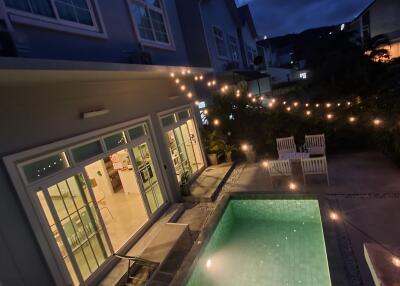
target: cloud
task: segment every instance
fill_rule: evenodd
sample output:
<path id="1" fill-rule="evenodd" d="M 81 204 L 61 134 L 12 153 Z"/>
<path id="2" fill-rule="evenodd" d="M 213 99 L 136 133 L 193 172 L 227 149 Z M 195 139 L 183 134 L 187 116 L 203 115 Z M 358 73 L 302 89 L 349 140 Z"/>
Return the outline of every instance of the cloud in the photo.
<path id="1" fill-rule="evenodd" d="M 249 3 L 258 31 L 260 35 L 276 36 L 291 33 L 296 33 L 310 28 L 338 24 L 351 20 L 364 8 L 369 4 L 372 0 L 317 0 L 238 0 L 236 1 L 244 4 Z"/>

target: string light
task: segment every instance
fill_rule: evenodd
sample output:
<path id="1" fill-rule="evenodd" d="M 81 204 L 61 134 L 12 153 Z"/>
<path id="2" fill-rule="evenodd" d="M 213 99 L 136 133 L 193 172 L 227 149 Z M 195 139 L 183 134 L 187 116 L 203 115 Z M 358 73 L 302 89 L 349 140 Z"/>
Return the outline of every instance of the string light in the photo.
<path id="1" fill-rule="evenodd" d="M 213 123 L 215 126 L 219 126 L 220 124 L 220 120 L 218 119 L 214 119 Z"/>
<path id="2" fill-rule="evenodd" d="M 309 104 L 307 103 L 304 105 L 307 107 L 309 107 Z"/>
<path id="3" fill-rule="evenodd" d="M 332 115 L 334 114 L 330 114 L 330 113 L 326 115 L 326 118 L 329 120 L 333 119 L 334 116 Z"/>
<path id="4" fill-rule="evenodd" d="M 251 98 L 252 97 L 252 93 L 250 93 L 252 92 L 248 93 L 248 97 Z"/>
<path id="5" fill-rule="evenodd" d="M 249 145 L 247 144 L 242 144 L 241 146 L 241 150 L 245 152 L 247 152 L 249 149 Z"/>
<path id="6" fill-rule="evenodd" d="M 397 257 L 393 256 L 392 261 L 393 265 L 397 266 L 395 267 L 400 267 L 400 259 Z"/>
<path id="7" fill-rule="evenodd" d="M 256 102 L 256 98 L 252 98 L 252 102 L 255 103 Z"/>
<path id="8" fill-rule="evenodd" d="M 173 78 L 175 77 L 175 73 L 171 72 L 173 73 L 170 73 L 170 77 Z"/>
<path id="9" fill-rule="evenodd" d="M 268 107 L 272 108 L 273 107 L 273 103 L 271 101 L 268 105 Z"/>
<path id="10" fill-rule="evenodd" d="M 236 96 L 238 98 L 241 96 L 240 93 L 237 93 Z"/>
<path id="11" fill-rule="evenodd" d="M 307 110 L 306 113 L 307 116 L 310 116 L 311 115 L 311 111 L 309 110 Z"/>
<path id="12" fill-rule="evenodd" d="M 208 115 L 209 112 L 208 109 L 204 109 L 203 111 L 204 115 Z"/>
<path id="13" fill-rule="evenodd" d="M 203 78 L 203 75 L 200 75 L 199 80 L 203 80 L 204 76 Z"/>
<path id="14" fill-rule="evenodd" d="M 291 111 L 291 107 L 287 107 L 286 109 L 289 113 Z"/>
<path id="15" fill-rule="evenodd" d="M 373 120 L 373 124 L 376 126 L 380 126 L 382 124 L 382 120 L 377 118 Z"/>
<path id="16" fill-rule="evenodd" d="M 214 79 L 212 82 L 213 87 L 214 86 L 216 85 L 216 81 Z"/>
<path id="17" fill-rule="evenodd" d="M 264 168 L 268 168 L 269 164 L 268 161 L 264 161 L 263 160 L 262 165 Z"/>
<path id="18" fill-rule="evenodd" d="M 317 107 L 317 108 L 321 105 L 317 103 L 316 105 L 315 103 L 315 107 Z"/>
<path id="19" fill-rule="evenodd" d="M 179 84 L 180 83 L 180 79 L 178 77 L 175 81 L 176 84 Z"/>
<path id="20" fill-rule="evenodd" d="M 326 103 L 326 107 L 329 108 L 333 105 L 330 103 Z"/>
<path id="21" fill-rule="evenodd" d="M 260 99 L 260 101 L 263 101 L 264 100 L 264 96 L 261 96 Z"/>
<path id="22" fill-rule="evenodd" d="M 186 89 L 186 87 L 187 86 L 183 85 L 179 88 L 183 91 L 187 90 Z"/>
<path id="23" fill-rule="evenodd" d="M 332 211 L 331 211 L 329 215 L 329 216 L 331 220 L 335 221 L 339 220 L 339 216 L 336 212 Z"/>
<path id="24" fill-rule="evenodd" d="M 337 103 L 337 106 L 340 107 L 341 105 L 341 103 Z"/>
<path id="25" fill-rule="evenodd" d="M 187 72 L 189 74 L 193 73 L 192 72 L 191 69 L 188 69 Z"/>
<path id="26" fill-rule="evenodd" d="M 287 102 L 285 101 L 283 101 L 283 105 L 286 105 Z"/>
<path id="27" fill-rule="evenodd" d="M 198 76 L 195 76 L 194 79 L 196 81 L 200 80 L 199 79 Z"/>
<path id="28" fill-rule="evenodd" d="M 298 102 L 294 102 L 293 106 L 294 105 L 296 107 L 300 104 Z"/>
<path id="29" fill-rule="evenodd" d="M 348 100 L 347 105 L 350 106 L 351 104 L 350 100 L 349 102 Z"/>
<path id="30" fill-rule="evenodd" d="M 297 185 L 293 182 L 290 182 L 289 185 L 289 189 L 293 191 L 297 189 Z"/>
<path id="31" fill-rule="evenodd" d="M 197 105 L 198 107 L 200 103 L 197 99 L 195 102 L 196 107 Z"/>
<path id="32" fill-rule="evenodd" d="M 276 103 L 276 99 L 274 98 L 272 98 L 271 101 L 272 103 Z"/>
<path id="33" fill-rule="evenodd" d="M 349 121 L 350 123 L 354 123 L 356 120 L 356 118 L 352 116 L 350 118 L 349 116 Z"/>
<path id="34" fill-rule="evenodd" d="M 192 92 L 188 92 L 187 95 L 188 98 L 192 98 L 193 96 Z"/>

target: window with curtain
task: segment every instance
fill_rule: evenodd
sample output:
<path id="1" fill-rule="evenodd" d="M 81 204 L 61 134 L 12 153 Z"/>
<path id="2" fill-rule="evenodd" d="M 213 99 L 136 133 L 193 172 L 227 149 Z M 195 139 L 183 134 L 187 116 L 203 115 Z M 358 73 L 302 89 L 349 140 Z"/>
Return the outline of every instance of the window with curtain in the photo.
<path id="1" fill-rule="evenodd" d="M 53 18 L 81 24 L 91 26 L 95 25 L 94 24 L 90 10 L 88 0 L 5 0 L 5 4 L 7 7 L 22 11 L 28 12 L 34 14 Z"/>
<path id="2" fill-rule="evenodd" d="M 170 40 L 165 20 L 165 13 L 163 9 L 162 4 L 159 0 L 129 0 L 129 6 L 130 12 L 136 24 L 140 38 L 143 40 L 164 44 L 169 44 Z"/>
<path id="3" fill-rule="evenodd" d="M 217 27 L 214 26 L 213 28 L 213 32 L 216 45 L 217 49 L 217 52 L 220 57 L 227 57 L 227 51 L 225 42 L 224 38 L 224 34 L 222 30 Z"/>

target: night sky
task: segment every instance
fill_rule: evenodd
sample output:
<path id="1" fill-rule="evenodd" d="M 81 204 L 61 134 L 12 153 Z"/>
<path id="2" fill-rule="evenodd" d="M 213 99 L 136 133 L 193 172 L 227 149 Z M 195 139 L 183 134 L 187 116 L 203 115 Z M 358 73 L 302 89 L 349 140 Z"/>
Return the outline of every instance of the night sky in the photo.
<path id="1" fill-rule="evenodd" d="M 351 20 L 361 12 L 366 7 L 373 1 L 371 0 L 235 0 L 239 6 L 249 3 L 253 17 L 254 17 L 259 36 L 264 36 L 273 37 L 283 35 L 290 33 L 298 33 L 310 28 L 339 24 Z"/>

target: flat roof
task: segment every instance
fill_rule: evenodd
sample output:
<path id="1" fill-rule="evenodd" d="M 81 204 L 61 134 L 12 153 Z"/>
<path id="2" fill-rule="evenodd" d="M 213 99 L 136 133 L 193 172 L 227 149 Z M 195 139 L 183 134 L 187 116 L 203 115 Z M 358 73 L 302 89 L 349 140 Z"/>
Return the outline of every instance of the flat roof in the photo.
<path id="1" fill-rule="evenodd" d="M 72 81 L 93 81 L 116 80 L 162 79 L 170 77 L 170 73 L 180 74 L 184 70 L 190 69 L 193 74 L 207 74 L 215 71 L 211 68 L 205 68 L 178 66 L 144 65 L 136 64 L 107 63 L 103 62 L 69 61 L 63 60 L 20 58 L 0 57 L 0 85 L 26 85 L 40 83 L 48 83 Z"/>

